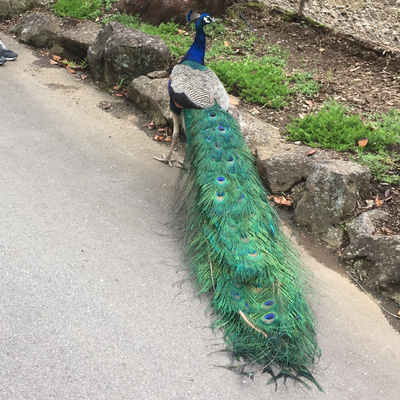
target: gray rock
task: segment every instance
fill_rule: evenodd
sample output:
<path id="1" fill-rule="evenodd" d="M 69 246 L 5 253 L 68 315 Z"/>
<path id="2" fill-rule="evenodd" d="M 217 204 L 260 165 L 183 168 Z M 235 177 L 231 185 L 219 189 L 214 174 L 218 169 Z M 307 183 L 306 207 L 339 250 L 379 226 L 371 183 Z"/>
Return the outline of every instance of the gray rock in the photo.
<path id="1" fill-rule="evenodd" d="M 73 28 L 59 34 L 57 40 L 57 44 L 67 51 L 70 54 L 74 55 L 74 58 L 83 59 L 87 56 L 88 49 L 93 43 L 102 29 L 102 26 L 93 22 L 87 21 Z M 52 53 L 57 54 L 53 48 Z"/>
<path id="2" fill-rule="evenodd" d="M 342 241 L 343 233 L 341 225 L 346 218 L 351 215 L 357 205 L 357 197 L 359 192 L 368 185 L 371 175 L 369 169 L 349 162 L 334 160 L 328 160 L 312 164 L 306 184 L 306 189 L 297 206 L 295 212 L 295 218 L 297 223 L 305 227 L 315 236 L 319 238 L 330 246 L 336 248 L 340 247 Z"/>
<path id="3" fill-rule="evenodd" d="M 247 144 L 254 153 L 261 146 L 271 146 L 275 141 L 280 140 L 281 137 L 279 133 L 279 129 L 255 117 L 249 113 L 244 111 L 241 111 L 232 104 L 229 109 L 229 112 L 239 124 L 243 136 Z"/>
<path id="4" fill-rule="evenodd" d="M 168 72 L 166 71 L 153 71 L 147 74 L 148 77 L 153 79 L 160 78 L 167 78 L 168 76 Z"/>
<path id="5" fill-rule="evenodd" d="M 325 158 L 323 152 L 319 151 L 308 157 L 307 153 L 311 148 L 303 146 L 299 146 L 289 143 L 280 143 L 276 146 L 266 146 L 258 147 L 258 170 L 263 181 L 272 193 L 277 193 L 290 190 L 295 185 L 302 181 L 306 180 L 309 174 L 311 165 L 316 162 L 321 161 Z"/>
<path id="6" fill-rule="evenodd" d="M 0 0 L 0 19 L 20 14 L 36 6 L 40 2 L 33 0 Z"/>
<path id="7" fill-rule="evenodd" d="M 117 22 L 107 23 L 104 29 L 100 32 L 93 44 L 88 51 L 88 60 L 89 66 L 94 76 L 105 80 L 108 85 L 117 85 L 123 78 L 127 83 L 140 76 L 144 75 L 152 71 L 166 70 L 168 68 L 169 56 L 169 48 L 161 38 L 141 32 L 137 30 L 133 30 Z"/>
<path id="8" fill-rule="evenodd" d="M 17 23 L 15 26 L 10 29 L 10 32 L 15 33 L 19 40 L 25 43 L 39 48 L 46 47 L 50 47 L 54 45 L 56 41 L 58 33 L 60 32 L 60 21 L 55 17 L 42 14 L 30 14 Z"/>
<path id="9" fill-rule="evenodd" d="M 233 2 L 229 0 L 154 0 L 119 0 L 116 6 L 121 12 L 125 12 L 132 15 L 140 14 L 141 18 L 146 21 L 156 24 L 163 22 L 168 22 L 172 19 L 182 24 L 186 24 L 186 15 L 191 9 L 200 12 L 206 11 L 213 15 L 221 14 L 224 10 L 226 6 Z"/>
<path id="10" fill-rule="evenodd" d="M 138 78 L 134 79 L 128 88 L 127 98 L 131 100 L 134 104 L 147 113 L 157 126 L 172 125 L 172 114 L 169 103 L 170 103 L 167 87 L 168 83 L 168 78 L 158 79 L 152 79 L 147 76 L 141 76 Z"/>
<path id="11" fill-rule="evenodd" d="M 346 226 L 347 232 L 351 241 L 352 241 L 361 235 L 373 235 L 376 229 L 375 226 L 374 221 L 378 220 L 383 217 L 388 215 L 388 213 L 378 209 L 367 211 L 361 214 L 347 223 Z"/>
<path id="12" fill-rule="evenodd" d="M 400 235 L 390 236 L 381 236 L 361 235 L 353 239 L 350 245 L 343 252 L 342 259 L 347 261 L 350 266 L 351 270 L 359 276 L 360 280 L 367 288 L 381 291 L 383 295 L 395 301 L 400 305 Z"/>

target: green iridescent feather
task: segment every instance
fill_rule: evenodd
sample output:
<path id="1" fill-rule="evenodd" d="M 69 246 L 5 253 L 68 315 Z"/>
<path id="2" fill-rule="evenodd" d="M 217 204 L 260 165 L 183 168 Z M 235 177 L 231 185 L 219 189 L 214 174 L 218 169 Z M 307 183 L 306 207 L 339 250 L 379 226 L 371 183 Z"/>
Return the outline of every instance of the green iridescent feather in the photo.
<path id="1" fill-rule="evenodd" d="M 185 226 L 187 249 L 191 272 L 197 284 L 199 294 L 210 291 L 212 295 L 213 327 L 222 329 L 227 350 L 244 365 L 260 364 L 264 371 L 273 374 L 272 382 L 281 377 L 290 377 L 307 386 L 303 379 L 309 379 L 322 390 L 310 373 L 320 352 L 316 339 L 314 315 L 305 297 L 310 291 L 310 275 L 299 260 L 299 256 L 281 230 L 278 219 L 268 202 L 267 197 L 254 165 L 254 160 L 244 141 L 237 123 L 231 115 L 216 105 L 208 110 L 184 109 L 184 116 L 187 138 L 187 147 L 185 159 L 188 187 L 182 196 L 186 209 Z"/>

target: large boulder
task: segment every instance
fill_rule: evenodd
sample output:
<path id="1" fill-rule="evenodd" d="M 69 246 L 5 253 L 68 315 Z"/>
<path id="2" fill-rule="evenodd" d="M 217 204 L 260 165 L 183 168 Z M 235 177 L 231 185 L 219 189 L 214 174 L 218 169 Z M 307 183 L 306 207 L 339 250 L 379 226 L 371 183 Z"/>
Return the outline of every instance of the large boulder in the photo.
<path id="1" fill-rule="evenodd" d="M 305 146 L 300 146 L 289 143 L 277 143 L 277 146 L 263 146 L 258 148 L 258 170 L 261 178 L 271 192 L 276 193 L 287 191 L 291 189 L 296 184 L 306 180 L 310 171 L 311 165 L 324 159 L 324 153 L 318 151 L 308 157 L 308 152 L 312 149 Z"/>
<path id="2" fill-rule="evenodd" d="M 0 19 L 9 17 L 17 15 L 26 11 L 34 7 L 35 6 L 44 4 L 50 2 L 45 0 L 0 0 Z"/>
<path id="3" fill-rule="evenodd" d="M 369 289 L 378 290 L 387 297 L 395 301 L 400 305 L 400 235 L 386 236 L 360 235 L 354 238 L 351 243 L 343 252 L 342 258 L 348 262 L 353 273 L 355 273 L 363 285 Z"/>
<path id="4" fill-rule="evenodd" d="M 233 2 L 230 0 L 119 0 L 115 7 L 122 12 L 133 15 L 139 14 L 144 21 L 156 24 L 163 22 L 169 22 L 172 18 L 177 22 L 182 24 L 186 23 L 186 16 L 189 11 L 193 10 L 199 13 L 206 12 L 210 13 L 212 15 L 219 15 L 224 11 L 226 6 Z"/>
<path id="5" fill-rule="evenodd" d="M 153 71 L 160 70 L 167 70 L 169 65 L 169 59 L 170 55 L 168 47 L 162 39 L 157 36 L 147 34 L 140 31 L 131 29 L 124 25 L 118 22 L 112 22 L 105 25 L 104 29 L 100 32 L 93 44 L 88 51 L 88 61 L 90 69 L 96 78 L 104 79 L 107 85 L 118 85 L 123 79 L 125 83 L 130 84 L 133 79 Z"/>
<path id="6" fill-rule="evenodd" d="M 347 217 L 352 215 L 357 206 L 358 193 L 368 186 L 371 174 L 368 168 L 350 162 L 335 160 L 327 160 L 311 164 L 310 173 L 307 179 L 305 189 L 295 211 L 295 218 L 297 223 L 305 227 L 315 236 L 319 238 L 330 246 L 336 248 L 341 246 L 343 235 L 343 230 L 341 226 Z"/>
<path id="7" fill-rule="evenodd" d="M 84 59 L 87 55 L 88 49 L 94 42 L 102 29 L 101 25 L 91 21 L 87 21 L 77 26 L 59 34 L 57 38 L 57 45 L 52 50 L 52 54 L 56 54 L 64 57 L 65 52 L 72 55 L 72 57 L 66 57 L 69 59 L 73 58 Z"/>
<path id="8" fill-rule="evenodd" d="M 375 225 L 375 221 L 376 221 L 387 216 L 388 214 L 387 212 L 377 209 L 364 212 L 355 218 L 346 223 L 346 229 L 351 242 L 359 236 L 370 235 L 374 235 L 376 229 Z"/>
<path id="9" fill-rule="evenodd" d="M 246 143 L 252 152 L 256 155 L 259 149 L 264 146 L 273 147 L 276 142 L 280 142 L 281 138 L 279 131 L 279 129 L 270 124 L 265 122 L 245 111 L 242 111 L 231 103 L 229 110 L 229 112 L 239 124 L 243 136 Z"/>
<path id="10" fill-rule="evenodd" d="M 10 32 L 15 33 L 19 40 L 25 43 L 39 48 L 46 47 L 50 47 L 55 44 L 58 34 L 60 31 L 60 21 L 55 17 L 43 14 L 30 14 L 17 23 L 15 26 L 10 29 Z"/>

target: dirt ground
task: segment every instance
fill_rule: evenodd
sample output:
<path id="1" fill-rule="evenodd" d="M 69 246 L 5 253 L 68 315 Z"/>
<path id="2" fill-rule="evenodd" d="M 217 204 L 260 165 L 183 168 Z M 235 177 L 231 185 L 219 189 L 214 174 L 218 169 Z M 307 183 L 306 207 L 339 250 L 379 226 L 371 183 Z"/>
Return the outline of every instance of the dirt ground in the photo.
<path id="1" fill-rule="evenodd" d="M 288 106 L 278 110 L 273 110 L 259 105 L 241 103 L 242 108 L 256 113 L 258 117 L 280 128 L 283 133 L 286 125 L 301 114 L 305 115 L 321 107 L 323 102 L 331 98 L 344 103 L 351 107 L 364 118 L 365 114 L 382 113 L 394 108 L 400 109 L 400 55 L 378 49 L 355 39 L 309 23 L 297 24 L 279 10 L 266 8 L 261 9 L 256 3 L 238 1 L 234 5 L 253 29 L 259 38 L 265 38 L 270 45 L 278 44 L 290 53 L 287 71 L 300 70 L 314 71 L 314 77 L 321 85 L 321 91 L 311 98 L 298 94 L 291 100 Z M 383 235 L 400 234 L 400 184 L 394 185 L 382 184 L 376 181 L 371 181 L 369 188 L 362 194 L 355 215 L 369 209 L 367 201 L 378 199 L 384 201 L 380 208 L 388 213 L 388 217 L 380 221 L 376 234 Z M 232 18 L 228 11 L 223 22 L 232 32 L 243 25 L 243 20 Z M 79 24 L 78 20 L 65 17 L 62 21 L 62 28 L 67 29 Z M 12 20 L 0 21 L 0 30 L 6 31 L 18 21 L 19 17 Z M 348 159 L 350 154 L 338 153 L 332 157 Z M 51 12 L 51 8 L 41 8 L 32 12 Z M 243 52 L 249 53 L 249 49 L 236 49 Z M 393 148 L 400 154 L 400 145 Z M 45 55 L 47 50 L 38 51 Z M 394 171 L 399 175 L 400 171 Z"/>

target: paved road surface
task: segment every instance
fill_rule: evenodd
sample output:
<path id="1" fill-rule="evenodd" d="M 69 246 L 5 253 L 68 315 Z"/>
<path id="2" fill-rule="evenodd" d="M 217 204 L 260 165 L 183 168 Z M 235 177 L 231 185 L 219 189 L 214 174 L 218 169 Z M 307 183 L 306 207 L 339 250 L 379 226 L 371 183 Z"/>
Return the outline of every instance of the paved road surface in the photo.
<path id="1" fill-rule="evenodd" d="M 127 118 L 115 118 L 96 105 L 111 99 L 58 68 L 43 68 L 30 50 L 13 42 L 11 38 L 3 38 L 6 44 L 20 53 L 18 61 L 0 66 L 0 399 L 91 399 L 95 400 L 144 399 L 325 399 L 394 400 L 399 398 L 400 370 L 400 337 L 390 326 L 377 306 L 345 278 L 321 265 L 307 254 L 303 256 L 314 272 L 321 295 L 317 306 L 319 342 L 323 350 L 323 356 L 314 373 L 326 391 L 323 395 L 314 389 L 307 393 L 289 383 L 287 390 L 265 385 L 266 378 L 257 376 L 254 382 L 214 365 L 224 365 L 227 360 L 223 354 L 209 355 L 218 340 L 209 329 L 202 329 L 210 322 L 204 315 L 206 304 L 192 298 L 189 285 L 184 286 L 182 295 L 174 283 L 183 276 L 175 273 L 182 253 L 164 225 L 168 218 L 168 204 L 178 172 L 152 160 L 153 155 L 162 153 L 162 148 L 137 128 L 138 118 L 132 114 Z"/>

